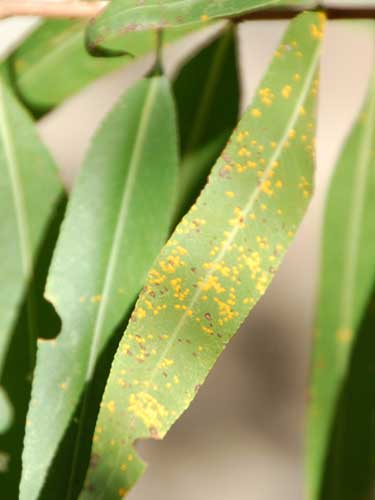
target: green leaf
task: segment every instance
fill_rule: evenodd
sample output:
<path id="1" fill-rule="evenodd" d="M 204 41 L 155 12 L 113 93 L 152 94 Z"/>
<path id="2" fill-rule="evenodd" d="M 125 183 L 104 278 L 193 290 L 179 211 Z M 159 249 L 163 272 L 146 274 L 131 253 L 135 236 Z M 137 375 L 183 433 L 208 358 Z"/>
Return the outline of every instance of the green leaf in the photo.
<path id="1" fill-rule="evenodd" d="M 0 271 L 0 281 L 2 285 L 0 291 L 0 378 L 2 374 L 12 330 L 33 272 L 34 262 L 50 219 L 55 209 L 57 201 L 62 192 L 55 165 L 49 154 L 38 138 L 33 122 L 19 104 L 2 79 L 0 79 L 0 210 L 2 216 L 0 228 L 0 260 L 2 264 Z M 11 410 L 7 399 L 1 390 L 0 432 L 9 426 L 11 418 Z M 34 363 L 35 338 L 36 332 L 30 327 L 30 338 L 24 342 L 28 345 L 30 361 L 29 369 L 31 374 Z"/>
<path id="2" fill-rule="evenodd" d="M 230 25 L 222 34 L 201 50 L 182 67 L 174 83 L 174 91 L 176 100 L 180 134 L 182 165 L 181 164 L 180 192 L 177 218 L 180 219 L 196 198 L 207 179 L 211 166 L 224 147 L 237 121 L 239 109 L 239 85 L 236 58 L 235 29 Z"/>
<path id="3" fill-rule="evenodd" d="M 308 487 L 310 500 L 318 499 L 335 407 L 348 368 L 357 330 L 371 292 L 375 272 L 375 236 L 373 218 L 375 211 L 375 80 L 373 77 L 369 96 L 339 158 L 328 196 L 323 235 L 322 262 L 319 304 L 317 308 L 316 331 L 314 342 L 313 362 L 311 382 L 311 399 L 308 418 L 308 447 L 307 451 Z"/>
<path id="4" fill-rule="evenodd" d="M 152 268 L 116 355 L 104 395 L 95 433 L 91 464 L 81 499 L 117 499 L 132 487 L 144 470 L 144 465 L 133 448 L 135 440 L 149 438 L 161 439 L 190 403 L 223 349 L 269 284 L 305 212 L 312 189 L 315 106 L 318 82 L 317 72 L 321 42 L 323 16 L 315 13 L 306 13 L 292 21 L 257 92 L 252 105 L 246 112 L 212 171 L 208 184 L 197 201 L 176 229 Z"/>
<path id="5" fill-rule="evenodd" d="M 32 395 L 28 418 L 30 423 L 26 431 L 20 499 L 34 500 L 38 497 L 51 462 L 85 387 L 91 380 L 98 357 L 106 347 L 114 331 L 132 305 L 141 287 L 148 269 L 167 236 L 174 205 L 177 171 L 177 142 L 173 101 L 167 80 L 163 77 L 153 77 L 139 82 L 126 93 L 106 119 L 95 137 L 70 200 L 47 280 L 46 295 L 62 319 L 62 332 L 53 341 L 39 341 Z"/>
<path id="6" fill-rule="evenodd" d="M 59 320 L 50 304 L 44 300 L 43 293 L 48 269 L 65 205 L 65 196 L 61 195 L 61 201 L 57 205 L 53 215 L 50 219 L 39 244 L 37 254 L 34 258 L 32 276 L 29 282 L 11 332 L 11 339 L 6 354 L 1 381 L 10 398 L 14 416 L 11 427 L 4 433 L 0 435 L 0 457 L 2 457 L 2 464 L 0 476 L 0 489 L 2 497 L 8 499 L 18 498 L 19 485 L 21 474 L 21 460 L 27 412 L 31 391 L 31 375 L 33 361 L 30 357 L 30 348 L 36 351 L 36 335 L 51 336 L 56 335 L 59 330 Z M 30 346 L 27 345 L 30 338 Z"/>
<path id="7" fill-rule="evenodd" d="M 133 61 L 135 57 L 139 57 L 152 52 L 156 46 L 156 32 L 132 33 L 126 37 L 126 49 L 129 53 L 129 57 L 110 58 L 102 59 L 89 56 L 85 49 L 84 42 L 84 31 L 87 24 L 79 21 L 48 20 L 38 28 L 3 62 L 3 66 L 19 96 L 35 115 L 39 117 L 96 79 Z M 200 26 L 173 30 L 167 30 L 164 35 L 164 42 L 169 43 L 200 27 Z M 120 39 L 110 47 L 123 48 L 124 41 Z"/>
<path id="8" fill-rule="evenodd" d="M 343 500 L 374 500 L 374 488 L 375 466 L 374 460 L 375 452 L 374 427 L 375 397 L 375 387 L 373 383 L 375 339 L 374 335 L 375 319 L 375 289 L 373 288 L 372 297 L 355 339 L 347 374 L 336 409 L 336 416 L 330 435 L 330 444 L 324 472 L 323 487 L 319 498 L 326 500 L 338 499 Z"/>
<path id="9" fill-rule="evenodd" d="M 88 40 L 95 45 L 122 34 L 128 35 L 133 32 L 138 31 L 173 28 L 199 23 L 203 25 L 211 20 L 240 14 L 246 12 L 268 7 L 298 4 L 300 0 L 292 0 L 288 1 L 282 0 L 225 0 L 209 2 L 202 0 L 187 1 L 163 0 L 156 2 L 144 2 L 140 3 L 133 0 L 112 0 L 107 8 L 88 26 Z"/>

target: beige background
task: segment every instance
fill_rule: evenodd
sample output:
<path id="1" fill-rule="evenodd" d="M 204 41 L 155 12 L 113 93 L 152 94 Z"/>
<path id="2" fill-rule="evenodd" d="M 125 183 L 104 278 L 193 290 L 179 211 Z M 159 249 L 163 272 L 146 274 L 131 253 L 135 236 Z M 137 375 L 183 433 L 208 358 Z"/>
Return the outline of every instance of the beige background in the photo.
<path id="1" fill-rule="evenodd" d="M 316 192 L 307 215 L 281 268 L 270 288 L 224 353 L 190 408 L 177 423 L 163 442 L 146 442 L 141 445 L 142 454 L 150 463 L 148 472 L 129 496 L 131 500 L 303 500 L 303 440 L 304 410 L 317 274 L 320 227 L 326 185 L 341 143 L 361 105 L 371 68 L 375 63 L 375 24 L 363 26 L 346 22 L 329 22 L 322 60 L 318 138 Z M 92 134 L 100 119 L 129 84 L 144 73 L 150 62 L 145 60 L 100 80 L 44 119 L 39 126 L 42 136 L 53 152 L 67 184 L 72 183 Z M 243 24 L 238 31 L 244 106 L 249 104 L 253 92 L 285 27 L 283 22 L 256 22 Z M 0 23 L 0 46 L 3 53 L 29 25 L 29 20 L 8 20 Z M 165 62 L 171 74 L 183 56 L 187 54 L 193 45 L 189 42 L 167 51 Z"/>

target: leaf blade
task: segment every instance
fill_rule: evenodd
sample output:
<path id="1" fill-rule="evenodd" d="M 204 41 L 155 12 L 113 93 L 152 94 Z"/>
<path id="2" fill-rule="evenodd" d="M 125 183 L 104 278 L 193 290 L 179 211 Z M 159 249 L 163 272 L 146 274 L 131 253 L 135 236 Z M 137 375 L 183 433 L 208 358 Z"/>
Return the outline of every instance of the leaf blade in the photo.
<path id="1" fill-rule="evenodd" d="M 311 380 L 312 396 L 308 411 L 308 423 L 309 427 L 307 449 L 308 492 L 311 499 L 318 499 L 324 467 L 325 456 L 328 449 L 329 430 L 333 420 L 335 406 L 348 367 L 357 329 L 371 292 L 375 263 L 375 249 L 372 219 L 375 191 L 374 161 L 375 135 L 373 129 L 375 118 L 375 81 L 373 77 L 369 95 L 361 113 L 340 155 L 332 181 L 327 201 L 323 234 L 322 259 L 322 273 L 317 310 L 316 326 L 318 334 L 314 343 Z"/>
<path id="2" fill-rule="evenodd" d="M 30 118 L 21 107 L 2 79 L 0 79 L 0 165 L 2 172 L 0 210 L 3 215 L 1 230 L 0 258 L 6 265 L 2 266 L 0 278 L 5 285 L 0 293 L 0 329 L 2 333 L 0 349 L 0 376 L 2 371 L 10 339 L 11 331 L 32 273 L 34 262 L 43 234 L 58 198 L 62 192 L 55 165 L 47 151 L 38 138 L 33 124 Z M 30 372 L 33 367 L 33 339 L 30 339 Z M 4 430 L 10 422 L 8 418 L 1 422 L 0 427 Z M 39 176 L 43 176 L 47 193 L 40 184 Z M 13 234 L 16 227 L 16 238 Z M 8 417 L 10 416 L 8 405 Z"/>
<path id="3" fill-rule="evenodd" d="M 280 6 L 287 4 L 282 0 L 224 0 L 220 2 L 208 2 L 204 0 L 188 1 L 163 0 L 156 3 L 149 2 L 141 5 L 137 4 L 132 0 L 114 0 L 94 21 L 88 28 L 88 38 L 95 45 L 123 33 L 127 34 L 135 30 L 139 31 L 181 27 L 197 23 L 204 24 L 212 20 L 235 15 L 265 7 Z M 289 4 L 296 4 L 301 0 L 290 0 Z"/>
<path id="4" fill-rule="evenodd" d="M 180 178 L 179 201 L 177 209 L 176 220 L 180 219 L 195 200 L 206 181 L 210 168 L 223 148 L 237 122 L 239 107 L 239 83 L 236 62 L 236 51 L 235 30 L 233 26 L 229 26 L 220 35 L 195 55 L 181 68 L 173 85 L 177 108 L 177 112 L 179 123 L 182 162 Z"/>
<path id="5" fill-rule="evenodd" d="M 162 77 L 154 77 L 139 82 L 126 93 L 102 125 L 90 150 L 76 188 L 71 198 L 48 278 L 46 294 L 62 318 L 63 330 L 53 342 L 38 342 L 38 357 L 29 416 L 32 423 L 27 429 L 23 459 L 24 473 L 21 483 L 21 498 L 37 498 L 49 466 L 84 388 L 91 378 L 98 355 L 102 352 L 114 330 L 136 298 L 148 268 L 167 235 L 174 198 L 177 169 L 177 145 L 172 97 L 166 79 Z M 46 432 L 46 428 L 53 419 L 55 426 Z M 160 165 L 159 172 L 155 167 L 155 157 Z M 73 253 L 72 262 L 65 257 Z M 135 231 L 138 225 L 142 228 L 141 232 Z M 147 246 L 143 243 L 147 233 Z M 143 147 L 146 140 L 149 148 Z M 86 239 L 81 241 L 83 233 Z"/>
<path id="6" fill-rule="evenodd" d="M 138 301 L 127 330 L 119 346 L 106 387 L 95 433 L 91 463 L 81 500 L 105 498 L 109 500 L 124 496 L 142 474 L 144 466 L 132 447 L 135 440 L 146 438 L 162 438 L 181 413 L 186 409 L 210 369 L 257 299 L 264 293 L 307 206 L 309 194 L 305 197 L 306 181 L 311 187 L 313 160 L 314 108 L 317 89 L 316 74 L 319 56 L 322 16 L 310 13 L 297 17 L 291 24 L 260 87 L 253 104 L 244 115 L 227 146 L 212 171 L 209 182 L 196 204 L 179 224 L 149 273 L 146 285 Z M 280 173 L 286 185 L 285 191 L 277 191 L 280 179 L 267 183 L 275 174 L 280 162 L 284 167 Z M 319 37 L 313 37 L 309 30 L 313 24 L 319 32 Z M 257 156 L 259 164 L 254 166 L 249 158 Z M 252 223 L 255 231 L 247 230 Z M 281 206 L 286 213 L 278 213 Z M 301 136 L 308 137 L 307 143 Z"/>
<path id="7" fill-rule="evenodd" d="M 53 20 L 47 20 L 30 35 L 2 64 L 4 70 L 20 98 L 36 117 L 40 117 L 70 96 L 75 94 L 87 85 L 100 77 L 105 75 L 132 62 L 137 57 L 141 57 L 154 51 L 156 46 L 156 32 L 140 33 L 133 33 L 127 38 L 126 49 L 130 55 L 122 57 L 105 59 L 92 57 L 86 52 L 84 42 L 86 23 L 79 21 Z M 178 30 L 166 30 L 164 37 L 166 43 L 171 43 L 198 28 L 191 27 Z M 114 48 L 124 48 L 121 39 L 110 45 Z"/>

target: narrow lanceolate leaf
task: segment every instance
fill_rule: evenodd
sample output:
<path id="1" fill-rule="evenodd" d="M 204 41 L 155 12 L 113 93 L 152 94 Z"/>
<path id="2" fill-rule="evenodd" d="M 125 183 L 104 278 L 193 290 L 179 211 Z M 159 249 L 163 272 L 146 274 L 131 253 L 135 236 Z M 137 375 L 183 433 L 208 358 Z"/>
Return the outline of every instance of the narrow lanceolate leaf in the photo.
<path id="1" fill-rule="evenodd" d="M 0 361 L 0 380 L 2 376 L 3 368 L 13 326 L 30 280 L 35 259 L 50 219 L 54 211 L 57 200 L 62 191 L 53 160 L 39 139 L 32 121 L 19 104 L 2 79 L 0 79 L 0 212 L 1 216 L 0 231 Z M 11 410 L 7 397 L 1 389 L 0 396 L 0 432 L 10 424 Z M 25 340 L 25 349 L 30 349 L 30 372 L 33 368 L 35 331 L 30 331 L 30 338 Z"/>
<path id="2" fill-rule="evenodd" d="M 319 499 L 324 500 L 374 500 L 375 456 L 374 421 L 375 405 L 375 389 L 371 375 L 374 371 L 375 329 L 375 287 L 373 291 L 366 311 L 359 327 L 351 354 L 350 361 L 346 376 L 335 411 L 335 418 L 330 434 L 330 440 Z"/>
<path id="3" fill-rule="evenodd" d="M 196 198 L 207 179 L 209 171 L 218 155 L 222 150 L 237 122 L 239 107 L 239 86 L 236 56 L 235 29 L 230 25 L 223 33 L 189 60 L 181 69 L 174 84 L 174 90 L 176 101 L 179 125 L 182 163 L 180 176 L 180 194 L 177 218 L 184 214 Z"/>
<path id="4" fill-rule="evenodd" d="M 103 59 L 89 56 L 85 49 L 84 38 L 85 23 L 79 21 L 53 20 L 48 20 L 38 28 L 3 62 L 3 67 L 22 100 L 36 116 L 40 116 L 62 102 L 66 98 L 75 93 L 94 80 L 134 60 L 134 57 L 139 57 L 151 52 L 156 48 L 156 32 L 133 33 L 126 37 L 126 47 L 121 39 L 112 43 L 111 47 L 125 49 L 129 52 L 129 56 Z M 177 30 L 167 30 L 164 35 L 164 42 L 171 42 L 180 38 L 195 28 L 191 27 Z"/>
<path id="5" fill-rule="evenodd" d="M 175 28 L 196 23 L 204 24 L 213 19 L 231 16 L 258 9 L 288 4 L 292 5 L 298 4 L 300 0 L 292 0 L 288 1 L 282 0 L 225 0 L 208 2 L 204 0 L 187 1 L 163 0 L 156 2 L 147 1 L 140 3 L 134 0 L 113 0 L 105 10 L 88 28 L 88 36 L 91 43 L 96 44 L 120 34 L 129 34 L 134 31 L 154 30 L 158 28 Z"/>
<path id="6" fill-rule="evenodd" d="M 53 304 L 62 320 L 62 331 L 55 340 L 39 342 L 23 459 L 23 471 L 20 499 L 32 500 L 38 497 L 48 469 L 85 386 L 90 381 L 97 361 L 118 325 L 134 301 L 149 268 L 167 235 L 174 203 L 177 168 L 177 142 L 173 101 L 167 80 L 163 77 L 153 77 L 139 82 L 126 93 L 106 119 L 95 137 L 69 204 L 48 277 L 46 295 Z"/>
<path id="7" fill-rule="evenodd" d="M 96 429 L 90 469 L 81 498 L 112 500 L 124 495 L 134 484 L 145 468 L 134 449 L 135 440 L 145 438 L 162 438 L 175 421 L 188 406 L 216 360 L 251 308 L 267 288 L 305 212 L 312 189 L 315 105 L 318 82 L 317 75 L 323 18 L 319 14 L 309 13 L 297 17 L 291 24 L 257 92 L 252 105 L 246 112 L 212 171 L 208 184 L 195 204 L 177 227 L 153 266 L 116 355 L 105 392 Z"/>
<path id="8" fill-rule="evenodd" d="M 347 370 L 356 333 L 370 295 L 375 273 L 375 232 L 374 224 L 375 200 L 375 76 L 372 81 L 369 95 L 362 111 L 346 143 L 339 159 L 329 192 L 324 225 L 320 293 L 317 315 L 316 336 L 314 340 L 314 346 L 309 415 L 308 446 L 307 454 L 309 500 L 318 500 L 328 443 L 330 430 L 337 400 Z"/>

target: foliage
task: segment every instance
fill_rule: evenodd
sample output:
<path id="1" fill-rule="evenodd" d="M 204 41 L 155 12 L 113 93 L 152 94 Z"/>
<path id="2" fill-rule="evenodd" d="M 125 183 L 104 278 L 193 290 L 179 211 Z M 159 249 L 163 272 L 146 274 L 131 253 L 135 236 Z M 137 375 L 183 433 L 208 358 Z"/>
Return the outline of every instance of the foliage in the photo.
<path id="1" fill-rule="evenodd" d="M 321 281 L 314 346 L 309 417 L 308 456 L 309 480 L 309 496 L 313 499 L 318 499 L 335 407 L 349 368 L 351 353 L 355 344 L 357 332 L 370 297 L 375 275 L 375 238 L 373 218 L 375 210 L 375 177 L 374 173 L 375 159 L 375 73 L 367 99 L 356 123 L 344 147 L 337 165 L 331 185 L 327 203 L 323 240 Z M 341 487 L 329 495 L 330 499 L 344 499 L 344 492 Z M 350 478 L 355 482 L 355 473 Z M 351 496 L 345 498 L 356 498 Z"/>
<path id="2" fill-rule="evenodd" d="M 1 289 L 0 300 L 0 490 L 6 500 L 114 499 L 124 497 L 146 468 L 134 446 L 138 439 L 162 439 L 176 420 L 187 409 L 219 356 L 272 280 L 304 216 L 314 189 L 316 113 L 319 85 L 319 67 L 325 20 L 324 12 L 309 11 L 295 16 L 289 23 L 250 105 L 239 120 L 241 64 L 237 61 L 237 27 L 242 15 L 261 8 L 292 7 L 301 2 L 241 0 L 141 3 L 125 0 L 113 0 L 100 16 L 91 22 L 46 20 L 2 61 L 0 84 L 0 205 L 2 216 L 0 226 Z M 308 500 L 371 500 L 374 476 L 372 418 L 375 398 L 371 383 L 374 311 L 367 307 L 373 293 L 375 260 L 374 207 L 375 191 L 375 77 L 362 110 L 342 150 L 330 186 L 324 222 L 319 295 L 313 351 L 306 454 Z M 78 177 L 67 201 L 52 158 L 38 137 L 33 119 L 39 118 L 96 79 L 148 53 L 157 57 L 151 72 L 124 92 L 96 131 Z M 170 83 L 162 68 L 161 48 L 221 18 L 229 19 L 215 35 L 193 51 Z M 123 57 L 92 57 L 122 53 Z"/>

